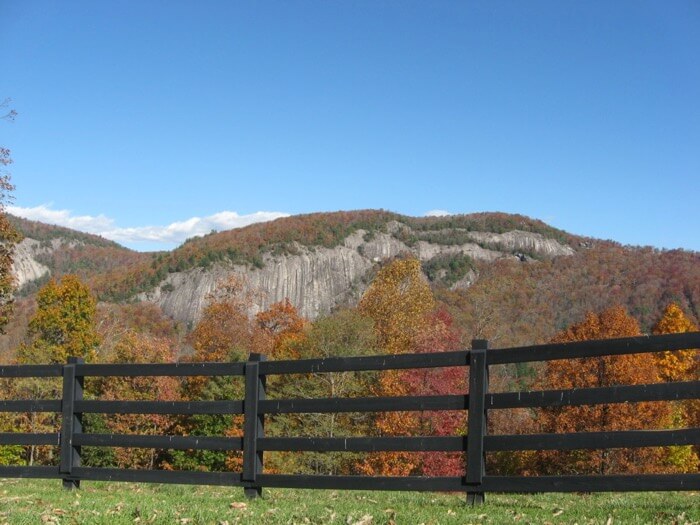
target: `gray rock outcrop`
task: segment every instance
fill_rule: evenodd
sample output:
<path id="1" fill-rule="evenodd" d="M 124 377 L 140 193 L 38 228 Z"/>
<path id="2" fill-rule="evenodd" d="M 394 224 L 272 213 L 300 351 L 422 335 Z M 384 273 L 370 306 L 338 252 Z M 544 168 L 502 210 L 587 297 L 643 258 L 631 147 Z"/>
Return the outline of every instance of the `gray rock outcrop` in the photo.
<path id="1" fill-rule="evenodd" d="M 50 273 L 50 269 L 46 266 L 40 263 L 36 258 L 37 254 L 45 250 L 36 239 L 25 238 L 15 246 L 12 268 L 12 272 L 16 280 L 17 287 L 20 288 L 27 283 L 41 278 Z"/>
<path id="2" fill-rule="evenodd" d="M 217 265 L 206 270 L 200 268 L 169 274 L 158 289 L 139 295 L 139 299 L 156 303 L 172 318 L 192 325 L 199 319 L 211 293 L 230 274 L 242 275 L 256 298 L 251 315 L 268 307 L 272 304 L 288 298 L 304 317 L 312 319 L 328 314 L 336 305 L 356 302 L 368 284 L 364 280 L 368 271 L 380 261 L 405 253 L 412 253 L 424 262 L 443 254 L 464 254 L 475 260 L 492 261 L 502 258 L 519 258 L 516 252 L 523 251 L 547 257 L 573 255 L 574 249 L 535 233 L 514 231 L 501 234 L 468 232 L 474 242 L 460 245 L 445 245 L 420 241 L 411 247 L 398 240 L 389 233 L 375 233 L 365 241 L 367 232 L 360 230 L 346 238 L 343 245 L 332 249 L 316 247 L 312 248 L 296 245 L 295 255 L 275 256 L 265 255 L 263 268 L 253 268 L 237 265 Z M 470 271 L 452 287 L 465 289 L 477 279 L 476 272 Z"/>

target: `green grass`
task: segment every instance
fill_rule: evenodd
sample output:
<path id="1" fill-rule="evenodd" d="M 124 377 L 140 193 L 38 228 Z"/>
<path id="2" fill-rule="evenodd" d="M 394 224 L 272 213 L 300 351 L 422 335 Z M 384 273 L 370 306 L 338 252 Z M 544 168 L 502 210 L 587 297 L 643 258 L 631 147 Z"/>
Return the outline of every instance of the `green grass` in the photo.
<path id="1" fill-rule="evenodd" d="M 539 495 L 487 495 L 487 503 L 480 507 L 468 507 L 463 495 L 398 492 L 367 492 L 265 489 L 263 499 L 246 500 L 240 488 L 84 482 L 81 490 L 64 491 L 59 480 L 0 480 L 0 524 L 195 524 L 332 524 L 355 525 L 402 524 L 497 524 L 501 523 L 538 524 L 639 524 L 658 523 L 682 525 L 700 523 L 700 493 L 559 494 Z"/>

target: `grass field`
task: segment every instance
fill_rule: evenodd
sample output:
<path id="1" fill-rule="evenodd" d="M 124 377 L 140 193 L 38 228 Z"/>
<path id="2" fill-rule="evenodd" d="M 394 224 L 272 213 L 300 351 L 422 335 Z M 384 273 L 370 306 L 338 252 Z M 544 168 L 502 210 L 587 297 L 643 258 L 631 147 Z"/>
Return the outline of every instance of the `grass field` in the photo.
<path id="1" fill-rule="evenodd" d="M 79 491 L 62 490 L 60 480 L 0 480 L 0 524 L 208 524 L 333 524 L 356 525 L 401 524 L 495 524 L 499 523 L 574 524 L 700 524 L 700 493 L 555 494 L 545 495 L 487 495 L 487 503 L 480 507 L 468 507 L 463 495 L 395 492 L 367 492 L 265 489 L 263 499 L 245 500 L 242 489 L 216 487 L 85 482 Z"/>

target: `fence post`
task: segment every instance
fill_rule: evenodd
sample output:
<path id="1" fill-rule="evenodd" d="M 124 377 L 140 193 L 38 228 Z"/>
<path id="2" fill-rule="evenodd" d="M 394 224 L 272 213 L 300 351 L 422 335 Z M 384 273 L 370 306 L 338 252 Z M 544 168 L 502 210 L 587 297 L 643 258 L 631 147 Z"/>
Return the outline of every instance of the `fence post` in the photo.
<path id="1" fill-rule="evenodd" d="M 255 483 L 257 476 L 263 472 L 263 451 L 257 450 L 257 442 L 258 438 L 264 437 L 264 414 L 258 414 L 258 407 L 259 401 L 265 399 L 265 392 L 266 378 L 259 373 L 259 362 L 266 360 L 266 356 L 253 352 L 245 366 L 244 430 L 243 445 L 243 466 L 242 479 L 246 484 L 244 491 L 246 497 L 255 498 L 262 495 L 262 486 Z"/>
<path id="2" fill-rule="evenodd" d="M 488 391 L 488 367 L 486 361 L 486 353 L 489 345 L 487 340 L 473 340 L 469 358 L 469 399 L 467 441 L 467 470 L 466 475 L 467 497 L 467 503 L 471 505 L 480 505 L 484 503 L 484 493 L 481 487 L 485 473 L 484 437 L 487 432 L 487 416 L 485 398 Z"/>
<path id="3" fill-rule="evenodd" d="M 72 475 L 72 468 L 81 466 L 81 446 L 73 446 L 73 434 L 82 432 L 82 413 L 77 413 L 74 408 L 75 400 L 83 400 L 84 377 L 76 375 L 76 365 L 84 363 L 84 359 L 76 357 L 68 357 L 68 364 L 63 366 L 62 413 L 62 424 L 60 438 L 60 472 L 63 476 L 63 487 L 68 490 L 77 489 L 80 485 L 80 480 Z"/>

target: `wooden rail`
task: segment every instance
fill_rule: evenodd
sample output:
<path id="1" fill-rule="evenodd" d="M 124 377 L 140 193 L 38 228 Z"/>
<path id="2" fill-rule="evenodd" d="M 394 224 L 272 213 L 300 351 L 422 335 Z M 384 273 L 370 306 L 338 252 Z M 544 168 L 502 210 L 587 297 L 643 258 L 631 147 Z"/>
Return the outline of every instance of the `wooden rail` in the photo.
<path id="1" fill-rule="evenodd" d="M 0 412 L 53 412 L 61 415 L 60 433 L 0 433 L 0 445 L 55 445 L 60 447 L 60 463 L 56 466 L 0 466 L 0 477 L 61 478 L 66 488 L 77 488 L 82 480 L 102 480 L 242 486 L 249 497 L 260 496 L 263 487 L 444 491 L 464 491 L 471 504 L 482 504 L 485 492 L 531 492 L 700 490 L 700 474 L 567 476 L 491 476 L 485 471 L 485 453 L 499 451 L 597 449 L 700 444 L 700 428 L 665 430 L 636 430 L 524 435 L 487 435 L 488 414 L 490 410 L 700 399 L 700 381 L 540 391 L 493 393 L 488 392 L 488 372 L 491 365 L 700 348 L 700 332 L 490 350 L 486 341 L 474 340 L 471 350 L 439 353 L 281 361 L 266 361 L 262 355 L 252 354 L 246 363 L 107 364 L 86 364 L 72 357 L 66 365 L 32 365 L 0 366 L 0 378 L 63 377 L 61 400 L 0 400 Z M 391 370 L 458 366 L 469 369 L 469 393 L 458 395 L 301 399 L 266 399 L 266 377 L 272 375 Z M 271 414 L 412 411 L 466 410 L 467 428 L 466 436 L 368 437 L 328 438 L 304 437 L 265 437 L 265 417 Z M 439 477 L 406 476 L 402 477 L 264 474 L 265 451 L 343 451 L 364 452 L 387 451 L 442 451 L 466 453 L 465 476 Z M 244 400 L 190 401 L 115 401 L 82 399 L 85 377 L 216 376 L 241 377 L 245 383 Z M 146 470 L 83 467 L 80 454 L 83 446 L 112 447 L 135 447 L 183 450 L 243 451 L 242 472 L 213 472 Z M 96 434 L 83 432 L 82 419 L 85 413 L 120 414 L 238 414 L 244 417 L 243 437 Z"/>

